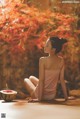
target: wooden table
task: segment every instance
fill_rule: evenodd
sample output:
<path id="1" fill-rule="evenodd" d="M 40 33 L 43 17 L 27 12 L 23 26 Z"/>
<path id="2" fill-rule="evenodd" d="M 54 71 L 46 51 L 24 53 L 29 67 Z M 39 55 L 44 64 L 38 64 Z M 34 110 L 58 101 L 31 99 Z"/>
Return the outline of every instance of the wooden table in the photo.
<path id="1" fill-rule="evenodd" d="M 45 102 L 41 103 L 37 102 L 33 103 L 28 103 L 28 101 L 26 100 L 16 100 L 13 102 L 5 102 L 2 100 L 0 100 L 0 119 L 80 119 L 80 106 L 77 105 L 77 106 L 66 105 L 62 103 L 61 104 L 58 100 L 58 104 L 57 102 L 55 103 L 48 103 L 47 102 L 43 103 Z M 6 118 L 1 118 L 1 114 L 3 117 L 6 116 L 4 117 Z"/>

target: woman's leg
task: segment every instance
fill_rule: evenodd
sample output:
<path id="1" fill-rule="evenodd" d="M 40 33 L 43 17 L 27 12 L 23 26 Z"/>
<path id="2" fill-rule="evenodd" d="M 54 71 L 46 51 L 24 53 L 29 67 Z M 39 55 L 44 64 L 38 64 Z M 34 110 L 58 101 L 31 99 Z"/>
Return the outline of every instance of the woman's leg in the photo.
<path id="1" fill-rule="evenodd" d="M 24 80 L 24 84 L 26 89 L 30 94 L 32 98 L 35 98 L 35 94 L 32 92 L 34 92 L 36 87 L 35 86 L 28 78 L 25 78 Z"/>
<path id="2" fill-rule="evenodd" d="M 39 79 L 34 76 L 30 76 L 29 79 L 36 87 L 39 81 Z"/>

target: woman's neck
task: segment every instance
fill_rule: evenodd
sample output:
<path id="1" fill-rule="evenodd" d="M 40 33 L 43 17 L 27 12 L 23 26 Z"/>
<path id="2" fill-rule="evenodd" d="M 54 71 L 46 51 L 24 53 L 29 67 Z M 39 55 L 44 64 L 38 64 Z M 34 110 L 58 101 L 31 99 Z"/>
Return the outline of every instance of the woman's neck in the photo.
<path id="1" fill-rule="evenodd" d="M 54 53 L 49 53 L 49 57 L 54 58 L 58 57 L 58 55 Z"/>

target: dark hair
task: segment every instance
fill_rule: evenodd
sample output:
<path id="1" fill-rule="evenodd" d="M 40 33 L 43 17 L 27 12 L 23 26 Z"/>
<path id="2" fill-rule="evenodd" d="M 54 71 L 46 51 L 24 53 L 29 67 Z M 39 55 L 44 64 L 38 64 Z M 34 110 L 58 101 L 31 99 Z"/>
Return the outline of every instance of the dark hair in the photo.
<path id="1" fill-rule="evenodd" d="M 53 37 L 51 37 L 49 38 L 51 42 L 52 48 L 55 48 L 56 49 L 55 53 L 57 54 L 58 53 L 62 50 L 63 44 L 67 43 L 67 40 L 63 38 Z"/>

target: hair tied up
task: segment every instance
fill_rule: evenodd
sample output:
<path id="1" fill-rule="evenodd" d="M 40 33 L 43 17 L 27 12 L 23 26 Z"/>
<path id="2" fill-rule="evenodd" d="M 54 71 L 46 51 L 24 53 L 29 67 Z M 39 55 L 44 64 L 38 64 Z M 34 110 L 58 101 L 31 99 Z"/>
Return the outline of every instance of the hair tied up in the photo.
<path id="1" fill-rule="evenodd" d="M 66 39 L 62 38 L 61 37 L 60 41 L 62 45 L 68 42 Z"/>
<path id="2" fill-rule="evenodd" d="M 64 38 L 54 37 L 50 37 L 50 41 L 51 41 L 52 48 L 55 48 L 56 49 L 55 53 L 57 54 L 58 53 L 62 50 L 62 46 L 66 43 L 67 43 L 67 40 Z"/>

